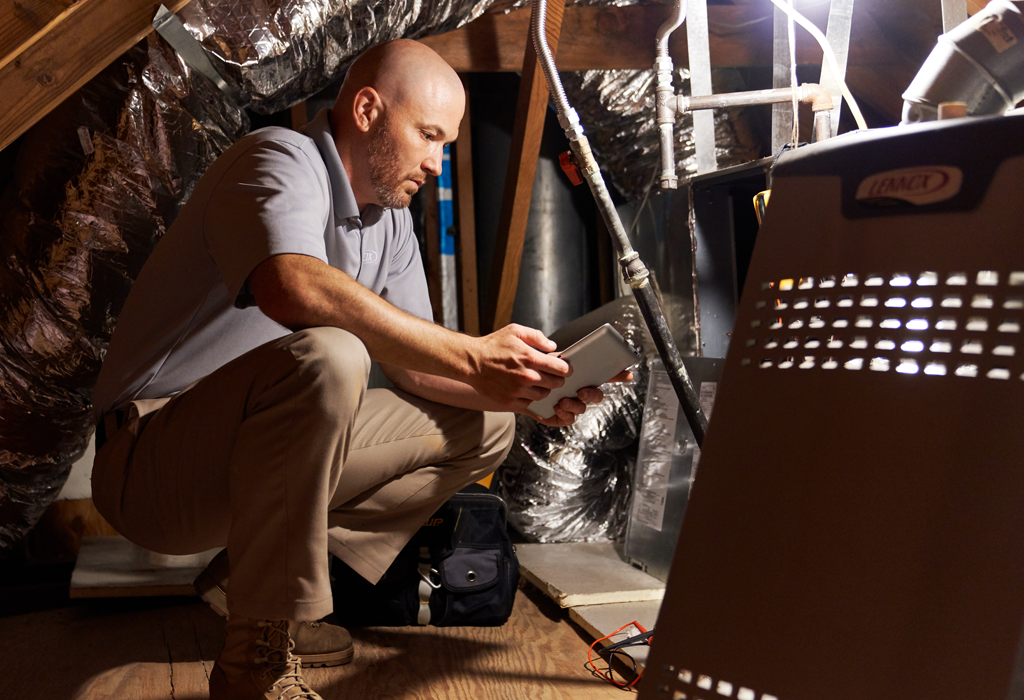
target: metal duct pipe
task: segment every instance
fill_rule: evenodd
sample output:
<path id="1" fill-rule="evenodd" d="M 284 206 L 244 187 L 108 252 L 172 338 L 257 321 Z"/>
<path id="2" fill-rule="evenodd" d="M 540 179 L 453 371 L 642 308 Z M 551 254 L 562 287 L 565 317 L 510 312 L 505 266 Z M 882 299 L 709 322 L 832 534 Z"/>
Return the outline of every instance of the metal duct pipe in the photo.
<path id="1" fill-rule="evenodd" d="M 559 121 L 570 141 L 570 145 L 581 173 L 588 184 L 615 245 L 624 279 L 632 290 L 659 352 L 698 444 L 702 444 L 708 421 L 701 408 L 696 391 L 685 368 L 649 279 L 649 273 L 631 246 L 579 121 L 578 116 L 568 103 L 547 44 L 545 30 L 546 0 L 533 0 L 531 25 L 536 52 L 550 90 L 556 97 Z"/>
<path id="2" fill-rule="evenodd" d="M 658 30 L 656 37 L 656 59 L 654 68 L 656 73 L 656 110 L 661 152 L 661 166 L 660 185 L 662 189 L 676 189 L 678 185 L 675 160 L 674 137 L 675 110 L 672 104 L 674 89 L 672 84 L 673 64 L 668 48 L 670 34 L 686 20 L 686 0 L 675 0 L 673 12 Z"/>
<path id="3" fill-rule="evenodd" d="M 970 115 L 1000 114 L 1011 108 L 1024 97 L 1024 0 L 992 0 L 986 8 L 938 39 L 937 44 L 904 94 L 903 124 L 934 120 L 938 119 L 938 106 L 943 102 L 965 102 Z"/>

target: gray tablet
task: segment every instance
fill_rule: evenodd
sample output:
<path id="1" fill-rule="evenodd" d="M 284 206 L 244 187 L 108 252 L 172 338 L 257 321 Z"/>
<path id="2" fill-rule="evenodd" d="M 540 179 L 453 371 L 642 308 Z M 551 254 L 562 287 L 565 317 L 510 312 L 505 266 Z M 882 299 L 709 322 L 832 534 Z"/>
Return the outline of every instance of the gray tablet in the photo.
<path id="1" fill-rule="evenodd" d="M 573 373 L 562 387 L 552 390 L 548 396 L 529 405 L 528 409 L 543 418 L 549 418 L 555 414 L 555 406 L 563 397 L 575 397 L 580 389 L 591 386 L 598 387 L 637 362 L 638 358 L 632 348 L 612 326 L 606 323 L 558 355 L 573 367 Z"/>

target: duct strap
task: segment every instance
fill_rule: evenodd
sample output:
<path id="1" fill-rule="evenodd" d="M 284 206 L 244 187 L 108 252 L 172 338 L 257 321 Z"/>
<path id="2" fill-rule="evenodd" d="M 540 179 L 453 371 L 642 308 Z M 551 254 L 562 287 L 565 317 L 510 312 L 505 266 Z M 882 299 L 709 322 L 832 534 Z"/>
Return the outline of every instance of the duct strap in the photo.
<path id="1" fill-rule="evenodd" d="M 847 67 L 852 23 L 853 9 L 855 0 L 832 0 L 830 9 L 826 34 L 827 41 L 835 55 L 839 76 L 834 74 L 828 61 L 823 61 L 820 83 L 832 96 L 834 106 L 831 112 L 831 137 L 838 134 L 842 100 L 842 94 L 840 84 L 844 81 Z"/>
<path id="2" fill-rule="evenodd" d="M 237 105 L 243 104 L 242 96 L 230 85 L 226 82 L 213 65 L 204 49 L 197 39 L 186 29 L 182 21 L 165 6 L 161 4 L 154 18 L 152 25 L 157 32 L 165 39 L 191 68 L 200 73 L 210 80 Z"/>
<path id="3" fill-rule="evenodd" d="M 690 74 L 690 95 L 695 96 L 713 95 L 711 72 L 707 4 L 706 0 L 690 0 L 688 7 L 688 15 L 686 23 Z M 693 112 L 694 136 L 698 173 L 717 171 L 716 143 L 714 117 L 712 111 Z"/>

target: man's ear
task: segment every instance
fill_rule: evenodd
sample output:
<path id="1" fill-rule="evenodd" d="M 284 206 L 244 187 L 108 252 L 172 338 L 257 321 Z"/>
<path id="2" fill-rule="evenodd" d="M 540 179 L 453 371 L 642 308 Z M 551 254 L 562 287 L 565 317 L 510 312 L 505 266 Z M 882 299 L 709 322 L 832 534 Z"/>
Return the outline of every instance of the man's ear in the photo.
<path id="1" fill-rule="evenodd" d="M 353 101 L 353 117 L 355 125 L 360 131 L 369 132 L 373 125 L 383 114 L 384 107 L 379 94 L 374 88 L 367 86 L 362 88 L 357 92 Z"/>

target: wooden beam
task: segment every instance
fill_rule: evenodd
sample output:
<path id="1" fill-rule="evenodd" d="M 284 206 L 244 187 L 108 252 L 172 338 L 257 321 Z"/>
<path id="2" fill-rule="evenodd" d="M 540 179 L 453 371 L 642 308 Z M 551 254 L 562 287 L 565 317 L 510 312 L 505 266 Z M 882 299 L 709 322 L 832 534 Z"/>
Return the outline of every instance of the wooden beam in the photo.
<path id="1" fill-rule="evenodd" d="M 466 105 L 458 136 L 452 147 L 452 162 L 454 166 L 454 197 L 456 209 L 456 271 L 458 282 L 458 312 L 459 328 L 468 335 L 476 336 L 480 334 L 475 218 L 475 206 L 473 180 L 470 92 L 466 86 Z"/>
<path id="2" fill-rule="evenodd" d="M 444 319 L 442 277 L 438 207 L 438 179 L 433 177 L 427 179 L 425 186 L 425 203 L 424 228 L 426 255 L 425 271 L 427 280 L 428 294 L 435 323 L 443 325 Z"/>
<path id="3" fill-rule="evenodd" d="M 294 130 L 299 130 L 306 126 L 308 122 L 307 115 L 307 105 L 305 99 L 303 101 L 294 105 L 290 109 L 290 116 L 291 128 Z"/>
<path id="4" fill-rule="evenodd" d="M 5 108 L 0 117 L 0 150 L 5 147 L 124 52 L 152 31 L 151 22 L 162 0 L 78 0 L 50 21 L 30 38 L 0 59 L 0 92 L 3 96 Z M 190 0 L 163 0 L 172 12 L 180 10 Z"/>
<path id="5" fill-rule="evenodd" d="M 13 52 L 73 4 L 74 0 L 17 0 L 12 2 L 8 0 L 0 3 L 0 57 L 4 57 Z"/>
<path id="6" fill-rule="evenodd" d="M 491 272 L 484 330 L 489 332 L 507 325 L 511 318 L 518 281 L 518 276 L 545 118 L 547 111 L 549 92 L 531 40 L 525 53 L 510 155 L 496 240 L 495 251 Z M 547 39 L 553 55 L 557 55 L 565 0 L 549 1 L 546 21 Z"/>
<path id="7" fill-rule="evenodd" d="M 575 5 L 565 9 L 558 55 L 559 70 L 624 69 L 652 68 L 655 56 L 655 34 L 671 9 L 668 5 L 652 4 L 621 7 L 590 7 Z M 487 14 L 457 30 L 420 40 L 436 51 L 459 72 L 515 72 L 523 67 L 529 28 L 530 9 L 526 8 L 505 15 Z M 771 9 L 760 5 L 710 5 L 708 9 L 712 67 L 772 66 L 772 34 Z M 849 60 L 851 65 L 876 65 L 885 61 L 878 51 L 884 44 L 882 38 L 860 29 L 854 21 Z M 797 59 L 800 64 L 821 64 L 821 49 L 806 32 L 800 31 L 797 37 Z M 688 66 L 686 31 L 675 31 L 670 38 L 670 52 L 677 66 Z M 808 17 L 821 27 L 825 27 L 828 9 L 826 4 L 806 9 Z"/>

